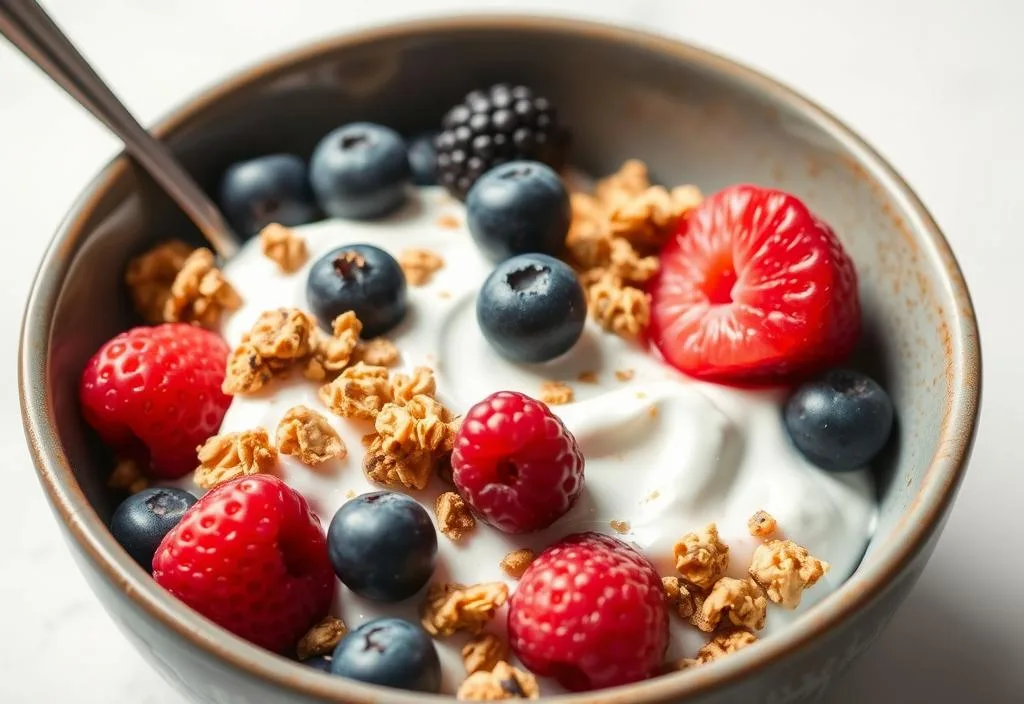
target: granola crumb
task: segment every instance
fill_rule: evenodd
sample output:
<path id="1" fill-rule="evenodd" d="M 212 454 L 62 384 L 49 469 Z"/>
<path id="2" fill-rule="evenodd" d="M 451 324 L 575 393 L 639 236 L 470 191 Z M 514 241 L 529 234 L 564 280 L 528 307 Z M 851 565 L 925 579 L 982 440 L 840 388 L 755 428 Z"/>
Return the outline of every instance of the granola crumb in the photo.
<path id="1" fill-rule="evenodd" d="M 354 490 L 350 489 L 346 492 L 346 499 L 350 499 L 354 498 L 358 495 L 357 494 Z"/>
<path id="2" fill-rule="evenodd" d="M 164 308 L 169 297 L 172 283 L 195 248 L 181 240 L 173 239 L 161 242 L 130 261 L 125 273 L 125 281 L 134 308 L 144 319 L 147 323 L 156 324 L 164 322 Z"/>
<path id="3" fill-rule="evenodd" d="M 756 636 L 749 631 L 738 629 L 718 633 L 699 651 L 697 659 L 702 665 L 719 659 L 744 648 L 756 642 Z"/>
<path id="4" fill-rule="evenodd" d="M 298 643 L 296 649 L 296 654 L 299 660 L 305 660 L 315 657 L 332 653 L 335 648 L 347 632 L 347 628 L 342 620 L 333 616 L 327 616 L 307 632 Z"/>
<path id="5" fill-rule="evenodd" d="M 392 400 L 392 385 L 389 379 L 389 372 L 386 367 L 369 365 L 363 362 L 359 362 L 343 370 L 336 379 L 320 388 L 319 393 L 320 399 L 331 412 L 344 418 L 353 419 L 373 420 L 384 406 Z"/>
<path id="6" fill-rule="evenodd" d="M 772 540 L 757 547 L 754 552 L 749 570 L 750 577 L 766 591 L 770 600 L 788 609 L 794 609 L 799 605 L 803 591 L 812 586 L 829 571 L 829 564 L 812 556 L 807 549 L 789 540 Z"/>
<path id="7" fill-rule="evenodd" d="M 500 567 L 510 578 L 519 579 L 534 560 L 536 556 L 535 552 L 530 549 L 524 548 L 507 553 L 500 563 Z"/>
<path id="8" fill-rule="evenodd" d="M 122 458 L 117 460 L 113 471 L 107 481 L 108 488 L 133 494 L 139 493 L 150 486 L 149 481 L 136 461 L 128 458 Z"/>
<path id="9" fill-rule="evenodd" d="M 447 300 L 452 298 L 452 293 L 447 290 L 443 290 L 438 292 L 438 298 L 443 300 Z"/>
<path id="10" fill-rule="evenodd" d="M 479 671 L 472 674 L 460 685 L 455 698 L 460 701 L 493 701 L 515 699 L 535 700 L 539 698 L 539 689 L 536 679 L 532 674 L 514 667 L 504 661 L 499 663 L 490 671 Z"/>
<path id="11" fill-rule="evenodd" d="M 368 365 L 390 367 L 395 365 L 398 361 L 400 356 L 397 348 L 389 339 L 378 337 L 358 344 L 353 355 L 353 362 L 363 362 Z"/>
<path id="12" fill-rule="evenodd" d="M 689 620 L 695 613 L 698 607 L 696 596 L 680 578 L 673 576 L 662 577 L 662 582 L 665 600 L 667 605 L 682 618 Z"/>
<path id="13" fill-rule="evenodd" d="M 499 662 L 507 660 L 509 656 L 509 646 L 495 634 L 485 632 L 472 638 L 461 650 L 462 659 L 468 675 L 480 671 L 490 672 Z"/>
<path id="14" fill-rule="evenodd" d="M 498 609 L 506 603 L 508 596 L 508 586 L 501 582 L 494 582 L 466 586 L 452 583 L 444 584 L 435 583 L 430 586 L 421 613 L 421 625 L 432 636 L 449 636 L 458 631 L 463 630 L 475 635 L 481 633 L 486 625 L 495 615 Z"/>
<path id="15" fill-rule="evenodd" d="M 766 616 L 767 600 L 762 589 L 752 579 L 739 579 L 724 577 L 716 582 L 710 593 L 702 603 L 699 615 L 694 614 L 693 625 L 706 632 L 713 632 L 725 617 L 733 626 L 755 631 L 764 628 Z"/>
<path id="16" fill-rule="evenodd" d="M 281 271 L 285 273 L 293 273 L 301 268 L 308 259 L 308 250 L 305 240 L 292 229 L 277 223 L 271 223 L 262 229 L 259 234 L 259 242 L 263 255 L 276 263 Z"/>
<path id="17" fill-rule="evenodd" d="M 750 535 L 754 537 L 765 538 L 770 538 L 777 530 L 777 522 L 775 518 L 768 513 L 762 510 L 757 510 L 748 521 L 748 527 Z"/>
<path id="18" fill-rule="evenodd" d="M 398 262 L 405 275 L 407 282 L 413 286 L 420 286 L 428 284 L 435 273 L 444 266 L 444 260 L 439 254 L 427 249 L 418 248 L 414 249 L 406 249 L 399 255 Z"/>
<path id="19" fill-rule="evenodd" d="M 451 214 L 444 214 L 439 216 L 436 222 L 436 225 L 445 229 L 458 229 L 461 225 L 460 219 Z"/>
<path id="20" fill-rule="evenodd" d="M 652 419 L 657 417 L 659 413 L 659 409 L 657 405 L 651 404 L 648 409 L 647 414 Z"/>
<path id="21" fill-rule="evenodd" d="M 235 289 L 224 278 L 219 268 L 215 267 L 215 256 L 208 248 L 197 248 L 187 258 L 171 284 L 169 295 L 164 304 L 163 322 L 188 322 L 212 329 L 219 323 L 222 312 L 235 310 L 241 306 L 242 300 Z"/>
<path id="22" fill-rule="evenodd" d="M 660 491 L 654 489 L 645 499 L 646 502 L 651 502 L 657 500 L 661 495 Z"/>
<path id="23" fill-rule="evenodd" d="M 647 293 L 638 288 L 623 283 L 620 278 L 607 273 L 586 288 L 588 307 L 591 317 L 604 329 L 626 339 L 635 340 L 647 326 L 650 319 L 650 299 Z"/>
<path id="24" fill-rule="evenodd" d="M 458 542 L 467 534 L 473 531 L 476 525 L 476 520 L 463 499 L 458 493 L 451 491 L 440 493 L 435 502 L 435 511 L 440 532 L 453 541 Z"/>
<path id="25" fill-rule="evenodd" d="M 583 383 L 594 384 L 598 383 L 598 376 L 596 372 L 592 371 L 584 371 L 579 374 L 577 378 L 579 382 Z"/>
<path id="26" fill-rule="evenodd" d="M 627 382 L 633 379 L 635 375 L 635 371 L 632 369 L 622 369 L 615 371 L 615 376 L 618 381 L 623 382 Z"/>
<path id="27" fill-rule="evenodd" d="M 729 549 L 719 538 L 717 527 L 714 523 L 709 523 L 702 531 L 690 533 L 682 537 L 674 546 L 675 565 L 677 570 L 686 581 L 702 590 L 708 590 L 723 576 L 728 565 Z"/>
<path id="28" fill-rule="evenodd" d="M 305 406 L 299 405 L 287 410 L 276 430 L 276 442 L 279 452 L 297 457 L 303 463 L 310 466 L 316 466 L 334 458 L 344 458 L 347 454 L 347 449 L 337 432 L 323 415 Z"/>
<path id="29" fill-rule="evenodd" d="M 194 474 L 194 480 L 197 486 L 204 489 L 210 489 L 224 482 L 243 476 L 270 472 L 276 463 L 278 454 L 276 449 L 270 442 L 267 431 L 262 427 L 250 431 L 236 432 L 213 436 L 197 449 L 199 464 Z"/>
<path id="30" fill-rule="evenodd" d="M 616 532 L 620 534 L 626 534 L 630 532 L 631 528 L 629 521 L 617 520 L 610 520 L 610 527 Z"/>
<path id="31" fill-rule="evenodd" d="M 539 398 L 543 403 L 550 405 L 560 405 L 570 403 L 574 400 L 574 391 L 570 386 L 562 382 L 556 381 L 543 382 L 541 386 Z"/>

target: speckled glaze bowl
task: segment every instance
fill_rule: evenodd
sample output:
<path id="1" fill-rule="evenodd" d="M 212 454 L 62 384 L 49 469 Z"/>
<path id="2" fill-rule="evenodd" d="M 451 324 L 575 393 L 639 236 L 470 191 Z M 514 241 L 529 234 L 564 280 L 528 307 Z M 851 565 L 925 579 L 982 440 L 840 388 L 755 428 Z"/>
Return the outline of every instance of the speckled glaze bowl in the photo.
<path id="1" fill-rule="evenodd" d="M 341 123 L 361 118 L 382 122 L 410 132 L 436 124 L 446 107 L 475 86 L 502 80 L 530 83 L 554 100 L 575 132 L 575 161 L 595 174 L 610 172 L 626 157 L 643 158 L 661 182 L 698 184 L 707 192 L 740 180 L 792 190 L 837 229 L 858 266 L 866 329 L 857 364 L 878 377 L 891 392 L 900 420 L 895 440 L 878 463 L 881 511 L 877 532 L 856 575 L 791 628 L 710 666 L 616 689 L 556 699 L 563 702 L 652 704 L 658 702 L 783 704 L 813 700 L 875 641 L 922 571 L 932 551 L 965 470 L 976 426 L 981 384 L 978 332 L 971 301 L 955 259 L 937 226 L 907 185 L 871 148 L 825 111 L 770 79 L 694 47 L 641 33 L 563 20 L 494 16 L 425 21 L 352 34 L 272 60 L 198 97 L 155 128 L 205 187 L 212 189 L 222 171 L 236 159 L 279 150 L 308 154 L 319 137 Z M 39 270 L 25 313 L 19 370 L 26 432 L 42 484 L 85 577 L 122 630 L 168 681 L 196 701 L 220 704 L 292 703 L 413 704 L 442 698 L 367 686 L 322 674 L 249 645 L 196 614 L 162 591 L 121 549 L 104 527 L 115 501 L 104 485 L 112 460 L 87 432 L 77 407 L 77 381 L 86 359 L 109 337 L 132 324 L 121 281 L 126 260 L 159 238 L 195 232 L 161 192 L 125 157 L 110 163 L 86 189 L 60 228 Z"/>

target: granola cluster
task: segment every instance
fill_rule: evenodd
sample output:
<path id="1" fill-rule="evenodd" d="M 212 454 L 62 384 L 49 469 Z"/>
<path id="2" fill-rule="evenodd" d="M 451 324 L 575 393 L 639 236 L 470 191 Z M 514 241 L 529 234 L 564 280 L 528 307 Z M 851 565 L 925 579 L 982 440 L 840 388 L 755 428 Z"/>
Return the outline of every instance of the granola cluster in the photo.
<path id="1" fill-rule="evenodd" d="M 416 249 L 407 249 L 400 253 L 398 262 L 409 285 L 414 286 L 422 286 L 428 284 L 435 273 L 444 266 L 444 258 L 429 249 Z"/>
<path id="2" fill-rule="evenodd" d="M 678 572 L 689 583 L 702 590 L 710 589 L 724 574 L 728 566 L 729 548 L 720 540 L 716 525 L 713 523 L 706 526 L 702 530 L 685 535 L 674 546 L 675 565 Z"/>
<path id="3" fill-rule="evenodd" d="M 213 436 L 197 449 L 199 464 L 194 474 L 194 480 L 197 486 L 204 489 L 210 489 L 224 482 L 244 476 L 273 471 L 278 458 L 278 451 L 270 442 L 267 431 L 262 427 L 242 432 L 234 432 Z"/>
<path id="4" fill-rule="evenodd" d="M 539 400 L 548 405 L 561 405 L 571 403 L 574 399 L 574 392 L 573 388 L 564 382 L 556 381 L 546 381 L 541 386 L 539 396 Z"/>
<path id="5" fill-rule="evenodd" d="M 328 616 L 311 628 L 300 640 L 296 647 L 296 655 L 299 660 L 307 660 L 311 658 L 332 653 L 338 644 L 347 632 L 347 627 L 341 619 L 332 616 Z"/>
<path id="6" fill-rule="evenodd" d="M 283 417 L 276 430 L 276 444 L 280 453 L 297 457 L 300 461 L 309 466 L 317 466 L 333 458 L 344 458 L 347 454 L 347 448 L 335 429 L 330 424 L 326 417 L 316 411 L 300 404 L 288 410 Z"/>
<path id="7" fill-rule="evenodd" d="M 476 521 L 466 502 L 457 492 L 447 491 L 440 494 L 436 499 L 435 506 L 438 528 L 441 533 L 453 541 L 457 542 L 475 529 Z"/>
<path id="8" fill-rule="evenodd" d="M 765 590 L 769 599 L 788 609 L 795 609 L 799 604 L 804 590 L 812 586 L 828 572 L 829 564 L 812 556 L 807 549 L 789 540 L 773 540 L 761 545 L 755 550 L 749 570 L 750 577 Z"/>
<path id="9" fill-rule="evenodd" d="M 428 589 L 427 596 L 421 612 L 421 625 L 431 636 L 450 636 L 459 631 L 465 631 L 473 635 L 481 634 L 485 627 L 494 617 L 498 609 L 506 603 L 509 594 L 507 585 L 501 582 L 494 582 L 467 586 L 453 583 L 441 584 L 432 584 Z"/>
<path id="10" fill-rule="evenodd" d="M 467 674 L 471 675 L 476 672 L 493 670 L 499 662 L 507 661 L 509 657 L 509 647 L 503 640 L 493 633 L 485 632 L 470 639 L 462 649 L 461 653 Z"/>
<path id="11" fill-rule="evenodd" d="M 263 255 L 275 262 L 283 273 L 295 273 L 307 262 L 309 254 L 305 240 L 292 229 L 273 222 L 262 229 L 259 234 L 259 243 Z"/>
<path id="12" fill-rule="evenodd" d="M 539 698 L 539 689 L 535 676 L 503 661 L 496 664 L 492 670 L 483 670 L 472 673 L 460 686 L 456 695 L 458 701 L 494 701 L 514 699 L 535 700 Z"/>

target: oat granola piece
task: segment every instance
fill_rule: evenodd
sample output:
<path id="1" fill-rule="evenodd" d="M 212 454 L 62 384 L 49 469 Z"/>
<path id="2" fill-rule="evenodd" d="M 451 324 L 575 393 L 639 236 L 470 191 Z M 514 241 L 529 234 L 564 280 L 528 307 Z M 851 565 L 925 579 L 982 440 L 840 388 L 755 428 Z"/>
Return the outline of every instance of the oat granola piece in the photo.
<path id="1" fill-rule="evenodd" d="M 458 631 L 466 631 L 474 635 L 481 633 L 488 622 L 493 619 L 498 609 L 506 603 L 508 596 L 508 588 L 503 582 L 492 582 L 466 586 L 458 584 L 433 584 L 429 587 L 426 600 L 421 613 L 421 622 L 425 630 L 432 636 L 449 636 Z"/>
<path id="2" fill-rule="evenodd" d="M 109 489 L 135 494 L 149 487 L 149 482 L 138 463 L 134 459 L 122 458 L 117 460 L 113 471 L 106 482 Z"/>
<path id="3" fill-rule="evenodd" d="M 700 531 L 687 534 L 674 545 L 675 566 L 677 570 L 687 582 L 702 590 L 708 590 L 723 576 L 728 566 L 729 548 L 720 541 L 716 524 L 710 523 Z"/>
<path id="4" fill-rule="evenodd" d="M 764 628 L 767 608 L 767 600 L 761 587 L 752 580 L 724 577 L 717 581 L 701 607 L 700 617 L 693 620 L 694 625 L 706 632 L 712 632 L 718 627 L 723 618 L 727 618 L 732 626 L 744 628 L 750 631 L 756 631 Z"/>
<path id="5" fill-rule="evenodd" d="M 660 265 L 658 257 L 654 255 L 641 256 L 630 242 L 620 237 L 610 239 L 609 257 L 607 271 L 625 281 L 638 284 L 646 282 L 652 278 L 658 272 Z"/>
<path id="6" fill-rule="evenodd" d="M 459 687 L 456 696 L 458 701 L 493 701 L 515 699 L 535 700 L 539 698 L 539 689 L 536 679 L 532 674 L 514 667 L 503 661 L 497 664 L 492 671 L 478 671 L 470 675 Z"/>
<path id="7" fill-rule="evenodd" d="M 623 382 L 627 382 L 633 379 L 635 375 L 635 371 L 632 369 L 622 369 L 615 371 L 615 376 L 618 381 Z"/>
<path id="8" fill-rule="evenodd" d="M 372 481 L 398 489 L 408 489 L 421 490 L 426 487 L 435 469 L 437 460 L 429 451 L 399 452 L 385 450 L 385 442 L 379 434 L 374 433 L 363 438 L 367 447 L 363 465 L 365 475 Z"/>
<path id="9" fill-rule="evenodd" d="M 298 405 L 288 410 L 283 417 L 276 430 L 276 442 L 279 452 L 297 457 L 303 463 L 310 466 L 316 466 L 334 458 L 344 458 L 347 453 L 347 448 L 335 429 L 331 426 L 326 417 L 314 410 L 302 405 Z"/>
<path id="10" fill-rule="evenodd" d="M 194 480 L 197 486 L 204 489 L 210 489 L 224 482 L 243 476 L 271 472 L 277 460 L 277 450 L 271 445 L 267 431 L 262 427 L 250 431 L 236 432 L 213 436 L 197 449 L 199 464 L 194 474 Z"/>
<path id="11" fill-rule="evenodd" d="M 501 569 L 510 577 L 515 579 L 519 579 L 537 556 L 533 550 L 524 548 L 510 552 L 501 560 L 500 565 Z"/>
<path id="12" fill-rule="evenodd" d="M 234 310 L 241 306 L 242 301 L 235 289 L 225 280 L 220 270 L 216 267 L 214 254 L 208 249 L 200 248 L 193 251 L 186 259 L 171 285 L 169 295 L 164 304 L 163 318 L 164 322 L 192 322 L 211 329 L 218 324 L 222 312 Z"/>
<path id="13" fill-rule="evenodd" d="M 359 362 L 343 370 L 336 379 L 320 388 L 319 395 L 322 402 L 335 414 L 348 419 L 373 420 L 384 406 L 392 400 L 392 386 L 387 368 Z"/>
<path id="14" fill-rule="evenodd" d="M 643 161 L 636 159 L 627 159 L 620 167 L 618 171 L 600 180 L 595 187 L 594 192 L 597 199 L 608 207 L 614 207 L 619 203 L 638 196 L 647 190 L 651 185 L 646 165 Z"/>
<path id="15" fill-rule="evenodd" d="M 164 308 L 169 297 L 173 282 L 194 248 L 183 241 L 173 239 L 159 243 L 149 250 L 130 261 L 125 274 L 125 281 L 135 310 L 150 324 L 164 323 Z"/>
<path id="16" fill-rule="evenodd" d="M 656 251 L 676 229 L 681 219 L 702 203 L 704 197 L 695 186 L 680 186 L 669 190 L 662 186 L 650 186 L 635 195 L 621 198 L 611 207 L 609 215 L 610 229 L 613 236 L 623 239 L 644 252 Z"/>
<path id="17" fill-rule="evenodd" d="M 436 393 L 436 381 L 432 370 L 428 367 L 421 366 L 414 369 L 411 374 L 397 373 L 392 377 L 393 396 L 396 403 L 404 404 L 416 396 L 422 395 L 433 397 Z"/>
<path id="18" fill-rule="evenodd" d="M 620 534 L 626 534 L 630 532 L 631 528 L 629 521 L 619 520 L 610 520 L 610 527 L 616 532 Z"/>
<path id="19" fill-rule="evenodd" d="M 737 629 L 718 633 L 699 651 L 697 660 L 702 664 L 712 662 L 751 645 L 757 641 L 756 636 L 748 630 Z"/>
<path id="20" fill-rule="evenodd" d="M 461 651 L 462 657 L 467 673 L 471 675 L 476 672 L 493 670 L 498 663 L 507 660 L 509 656 L 509 648 L 506 642 L 493 633 L 484 632 L 468 641 Z"/>
<path id="21" fill-rule="evenodd" d="M 277 223 L 272 223 L 263 228 L 259 234 L 259 241 L 262 253 L 277 264 L 281 271 L 285 273 L 293 273 L 301 268 L 308 259 L 308 250 L 305 240 L 292 229 Z"/>
<path id="22" fill-rule="evenodd" d="M 403 250 L 399 255 L 398 262 L 405 275 L 407 282 L 413 286 L 421 286 L 429 283 L 434 274 L 444 266 L 444 260 L 439 254 L 427 249 L 417 248 Z"/>
<path id="23" fill-rule="evenodd" d="M 353 354 L 352 362 L 363 362 L 368 365 L 390 367 L 397 363 L 400 355 L 396 346 L 389 339 L 378 337 L 358 344 Z"/>
<path id="24" fill-rule="evenodd" d="M 464 500 L 458 493 L 451 491 L 440 493 L 435 502 L 435 510 L 439 531 L 453 541 L 458 542 L 467 534 L 473 531 L 476 525 L 476 520 Z"/>
<path id="25" fill-rule="evenodd" d="M 795 609 L 799 604 L 804 590 L 812 586 L 829 571 L 829 564 L 812 556 L 807 549 L 789 540 L 772 540 L 755 548 L 749 571 L 750 577 L 766 591 L 768 598 L 775 603 L 789 609 Z"/>
<path id="26" fill-rule="evenodd" d="M 310 334 L 311 360 L 327 373 L 336 373 L 345 369 L 352 361 L 359 342 L 360 335 L 362 331 L 362 324 L 353 311 L 348 311 L 336 317 L 332 323 L 332 335 L 327 335 L 314 326 Z"/>
<path id="27" fill-rule="evenodd" d="M 312 317 L 299 309 L 282 308 L 264 311 L 229 356 L 223 391 L 229 395 L 255 393 L 277 374 L 284 374 L 311 354 L 317 333 L 316 324 Z"/>
<path id="28" fill-rule="evenodd" d="M 620 278 L 609 272 L 604 272 L 596 282 L 590 284 L 586 289 L 589 313 L 594 320 L 605 329 L 627 339 L 636 339 L 647 326 L 650 320 L 650 299 L 647 293 L 637 288 L 624 284 Z"/>
<path id="29" fill-rule="evenodd" d="M 582 383 L 594 384 L 598 383 L 598 376 L 596 372 L 590 371 L 584 371 L 579 373 L 577 380 Z"/>
<path id="30" fill-rule="evenodd" d="M 539 400 L 548 405 L 560 405 L 570 403 L 574 400 L 574 391 L 571 386 L 563 382 L 557 381 L 547 381 L 542 384 L 540 389 Z"/>
<path id="31" fill-rule="evenodd" d="M 274 371 L 252 344 L 244 340 L 240 345 L 235 348 L 229 356 L 224 380 L 222 384 L 222 391 L 229 395 L 237 395 L 254 393 L 267 384 L 274 376 Z"/>
<path id="32" fill-rule="evenodd" d="M 305 660 L 315 657 L 332 653 L 335 648 L 347 632 L 347 628 L 342 620 L 333 616 L 328 616 L 308 631 L 298 643 L 296 649 L 296 655 L 299 660 Z"/>
<path id="33" fill-rule="evenodd" d="M 776 519 L 768 513 L 762 510 L 757 510 L 748 521 L 748 529 L 751 536 L 762 538 L 769 538 L 774 535 L 778 528 Z"/>
<path id="34" fill-rule="evenodd" d="M 662 577 L 662 582 L 666 604 L 683 619 L 689 620 L 697 611 L 699 596 L 679 578 L 674 576 Z"/>
<path id="35" fill-rule="evenodd" d="M 375 430 L 381 437 L 385 451 L 395 453 L 420 451 L 443 452 L 452 450 L 455 437 L 454 416 L 444 405 L 430 396 L 418 394 L 401 405 L 395 402 L 387 403 L 382 407 L 375 420 Z"/>
<path id="36" fill-rule="evenodd" d="M 571 208 L 571 218 L 570 227 L 566 237 L 566 247 L 574 264 L 583 269 L 606 266 L 610 260 L 611 250 L 610 226 L 605 209 L 597 199 L 587 194 L 573 193 L 570 198 Z"/>

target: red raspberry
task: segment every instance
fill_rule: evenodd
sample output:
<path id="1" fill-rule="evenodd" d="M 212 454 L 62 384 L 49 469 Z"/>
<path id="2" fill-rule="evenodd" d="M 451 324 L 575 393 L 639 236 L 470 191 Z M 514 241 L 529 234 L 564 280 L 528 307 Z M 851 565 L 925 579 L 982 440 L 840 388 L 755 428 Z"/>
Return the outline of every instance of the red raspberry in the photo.
<path id="1" fill-rule="evenodd" d="M 195 469 L 197 462 L 196 448 L 217 432 L 232 398 L 221 391 L 229 350 L 227 345 L 217 334 L 186 324 L 166 324 L 153 327 L 139 327 L 112 338 L 89 360 L 81 377 L 80 400 L 85 419 L 114 450 L 149 461 L 151 475 L 160 478 L 177 478 Z"/>
<path id="2" fill-rule="evenodd" d="M 163 539 L 153 558 L 153 576 L 157 583 L 193 609 L 235 634 L 265 648 L 280 653 L 290 651 L 308 630 L 329 612 L 335 589 L 335 577 L 328 555 L 326 538 L 316 515 L 310 509 L 305 499 L 275 476 L 253 475 L 222 483 L 199 500 Z"/>
<path id="3" fill-rule="evenodd" d="M 625 684 L 648 678 L 662 663 L 669 637 L 668 613 L 664 605 L 661 579 L 649 560 L 625 543 L 607 535 L 587 532 L 572 535 L 542 552 L 524 573 L 509 603 L 508 623 L 511 648 L 524 664 L 537 675 L 551 677 L 570 690 L 583 691 Z"/>
<path id="4" fill-rule="evenodd" d="M 860 309 L 854 265 L 832 230 L 795 197 L 780 191 L 748 185 L 736 185 L 712 195 L 691 214 L 660 254 L 660 272 L 650 285 L 652 307 L 649 335 L 656 348 L 669 363 L 691 376 L 714 381 L 745 384 L 776 381 L 803 376 L 843 360 L 853 349 L 860 331 Z"/>
<path id="5" fill-rule="evenodd" d="M 452 458 L 453 481 L 467 502 L 481 517 L 496 528 L 509 533 L 523 533 L 546 528 L 569 510 L 582 492 L 584 481 L 584 459 L 574 437 L 543 403 L 517 392 L 502 391 L 493 394 L 472 407 L 466 415 L 455 440 Z"/>

